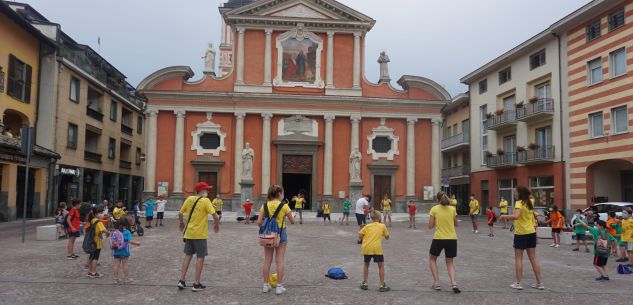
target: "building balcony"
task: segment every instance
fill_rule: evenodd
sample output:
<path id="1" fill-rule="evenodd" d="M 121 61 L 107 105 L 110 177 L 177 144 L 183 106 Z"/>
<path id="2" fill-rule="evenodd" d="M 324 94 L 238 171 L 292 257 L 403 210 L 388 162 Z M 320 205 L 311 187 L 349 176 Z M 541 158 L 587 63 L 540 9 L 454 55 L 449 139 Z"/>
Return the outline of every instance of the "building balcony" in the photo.
<path id="1" fill-rule="evenodd" d="M 551 98 L 544 98 L 536 100 L 535 102 L 530 102 L 525 104 L 521 107 L 516 109 L 516 116 L 519 121 L 527 122 L 539 120 L 545 118 L 549 118 L 553 117 L 554 113 L 554 100 Z"/>
<path id="2" fill-rule="evenodd" d="M 128 161 L 120 160 L 119 167 L 122 169 L 131 169 L 132 167 L 132 163 Z"/>
<path id="3" fill-rule="evenodd" d="M 441 148 L 442 152 L 446 152 L 455 151 L 467 148 L 469 147 L 470 143 L 469 135 L 461 133 L 456 135 L 442 140 L 441 144 Z"/>
<path id="4" fill-rule="evenodd" d="M 501 168 L 507 168 L 516 167 L 518 163 L 517 152 L 505 152 L 504 154 L 490 155 L 486 158 L 487 162 L 486 166 L 490 168 L 496 169 Z"/>
<path id="5" fill-rule="evenodd" d="M 133 131 L 134 130 L 130 127 L 125 125 L 126 124 L 121 124 L 121 132 L 129 135 L 132 135 Z"/>
<path id="6" fill-rule="evenodd" d="M 555 157 L 555 150 L 553 146 L 545 146 L 534 149 L 521 151 L 517 153 L 518 163 L 527 165 L 531 164 L 535 164 L 548 163 L 553 162 Z"/>
<path id="7" fill-rule="evenodd" d="M 466 165 L 461 165 L 463 166 L 459 166 L 448 168 L 446 168 L 442 169 L 442 177 L 447 178 L 466 176 L 470 175 L 470 166 Z"/>
<path id="8" fill-rule="evenodd" d="M 101 163 L 102 161 L 101 162 L 102 155 L 100 154 L 88 151 L 84 151 L 84 160 L 96 163 Z"/>
<path id="9" fill-rule="evenodd" d="M 97 110 L 87 107 L 86 110 L 87 108 L 86 115 L 90 117 L 101 122 L 103 121 L 103 114 Z"/>
<path id="10" fill-rule="evenodd" d="M 517 114 L 516 110 L 507 110 L 492 116 L 487 119 L 487 129 L 490 130 L 495 130 L 495 131 L 507 129 L 515 127 L 517 123 Z"/>

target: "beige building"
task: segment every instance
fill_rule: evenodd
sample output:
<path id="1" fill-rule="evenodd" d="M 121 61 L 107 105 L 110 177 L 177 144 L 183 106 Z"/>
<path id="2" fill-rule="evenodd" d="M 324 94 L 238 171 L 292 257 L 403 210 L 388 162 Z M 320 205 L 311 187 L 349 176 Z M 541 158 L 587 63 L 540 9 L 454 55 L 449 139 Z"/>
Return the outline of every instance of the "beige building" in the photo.
<path id="1" fill-rule="evenodd" d="M 454 195 L 458 202 L 458 208 L 460 212 L 464 213 L 464 203 L 468 204 L 468 199 L 470 192 L 470 117 L 470 100 L 469 93 L 462 93 L 453 98 L 452 102 L 446 105 L 442 111 L 443 123 L 441 148 L 442 156 L 442 180 L 444 189 L 448 191 L 449 195 Z"/>

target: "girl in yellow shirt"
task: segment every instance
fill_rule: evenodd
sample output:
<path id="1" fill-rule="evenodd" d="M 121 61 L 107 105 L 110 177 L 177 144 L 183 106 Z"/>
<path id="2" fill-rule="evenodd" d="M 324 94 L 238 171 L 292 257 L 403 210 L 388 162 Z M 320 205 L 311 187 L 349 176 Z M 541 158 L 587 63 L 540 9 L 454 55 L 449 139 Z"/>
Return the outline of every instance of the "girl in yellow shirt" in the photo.
<path id="1" fill-rule="evenodd" d="M 385 194 L 384 198 L 381 202 L 382 209 L 384 217 L 384 218 L 383 222 L 389 227 L 391 227 L 392 217 L 392 203 L 390 199 L 388 194 Z"/>
<path id="2" fill-rule="evenodd" d="M 439 275 L 437 267 L 437 259 L 443 250 L 444 252 L 448 273 L 452 288 L 455 294 L 461 292 L 456 283 L 455 267 L 453 261 L 457 254 L 457 235 L 455 229 L 458 223 L 456 209 L 450 205 L 450 200 L 444 192 L 439 192 L 436 196 L 439 204 L 431 207 L 428 228 L 435 230 L 430 249 L 429 263 L 434 282 L 432 289 L 441 291 Z"/>

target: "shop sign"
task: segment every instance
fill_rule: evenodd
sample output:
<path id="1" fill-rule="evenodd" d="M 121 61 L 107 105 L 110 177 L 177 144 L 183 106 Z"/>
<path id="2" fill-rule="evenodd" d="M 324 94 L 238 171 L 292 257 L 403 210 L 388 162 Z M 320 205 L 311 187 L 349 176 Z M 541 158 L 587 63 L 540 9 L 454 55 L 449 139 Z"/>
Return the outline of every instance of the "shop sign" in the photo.
<path id="1" fill-rule="evenodd" d="M 157 192 L 157 196 L 161 196 L 168 197 L 168 190 L 169 182 L 158 182 Z"/>
<path id="2" fill-rule="evenodd" d="M 76 168 L 72 168 L 60 167 L 60 173 L 63 175 L 72 175 L 78 177 L 80 177 L 81 173 L 80 174 L 80 169 Z"/>

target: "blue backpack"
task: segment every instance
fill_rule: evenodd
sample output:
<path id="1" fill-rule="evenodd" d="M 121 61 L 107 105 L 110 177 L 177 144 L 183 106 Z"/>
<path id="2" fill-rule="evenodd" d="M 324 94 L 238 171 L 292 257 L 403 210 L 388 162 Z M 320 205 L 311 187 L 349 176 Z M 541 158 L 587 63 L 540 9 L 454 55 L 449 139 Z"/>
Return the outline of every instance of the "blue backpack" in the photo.
<path id="1" fill-rule="evenodd" d="M 276 218 L 285 204 L 284 202 L 280 203 L 272 216 L 269 215 L 268 207 L 267 202 L 264 206 L 264 211 L 265 217 L 264 222 L 262 226 L 259 231 L 259 236 L 260 246 L 268 248 L 277 248 L 280 244 L 281 230 L 277 222 Z M 285 217 L 283 221 L 285 221 Z"/>
<path id="2" fill-rule="evenodd" d="M 341 280 L 346 279 L 348 278 L 343 270 L 343 269 L 336 267 L 334 268 L 330 268 L 325 276 L 331 279 L 337 280 Z"/>

